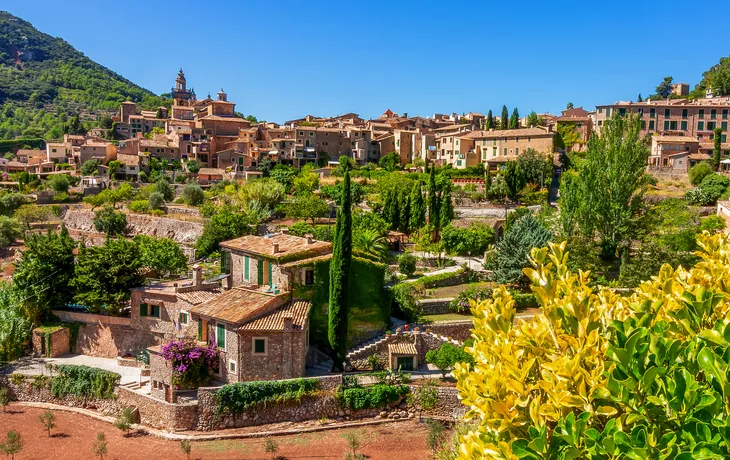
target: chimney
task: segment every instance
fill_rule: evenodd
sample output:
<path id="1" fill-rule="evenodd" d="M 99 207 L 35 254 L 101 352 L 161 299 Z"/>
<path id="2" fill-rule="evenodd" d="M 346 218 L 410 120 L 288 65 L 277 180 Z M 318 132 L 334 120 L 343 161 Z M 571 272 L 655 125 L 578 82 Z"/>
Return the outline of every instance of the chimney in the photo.
<path id="1" fill-rule="evenodd" d="M 305 237 L 307 242 L 306 243 L 307 245 L 311 245 L 314 241 L 313 235 L 311 234 L 305 234 L 304 237 Z"/>
<path id="2" fill-rule="evenodd" d="M 272 254 L 276 254 L 279 253 L 279 243 L 277 242 L 272 242 Z"/>
<path id="3" fill-rule="evenodd" d="M 193 275 L 193 286 L 197 287 L 201 286 L 203 281 L 202 276 L 202 267 L 197 264 L 192 267 Z"/>
<path id="4" fill-rule="evenodd" d="M 289 234 L 289 228 L 287 227 L 285 228 L 281 228 L 280 232 L 284 235 Z"/>
<path id="5" fill-rule="evenodd" d="M 286 314 L 283 318 L 283 325 L 285 330 L 291 330 L 293 327 L 293 318 L 291 314 Z"/>

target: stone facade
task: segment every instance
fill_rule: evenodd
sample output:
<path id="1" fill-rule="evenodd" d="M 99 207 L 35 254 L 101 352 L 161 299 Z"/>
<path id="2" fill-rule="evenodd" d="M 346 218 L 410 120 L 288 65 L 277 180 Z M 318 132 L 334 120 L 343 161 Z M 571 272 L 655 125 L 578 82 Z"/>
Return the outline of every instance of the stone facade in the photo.
<path id="1" fill-rule="evenodd" d="M 349 354 L 348 359 L 351 366 L 355 369 L 370 370 L 371 366 L 368 360 L 372 354 L 376 356 L 382 368 L 390 367 L 391 363 L 391 357 L 389 351 L 389 346 L 402 343 L 405 344 L 413 344 L 417 352 L 415 362 L 420 363 L 425 362 L 425 356 L 428 351 L 433 349 L 437 349 L 448 340 L 447 338 L 433 333 L 427 333 L 423 331 L 401 331 L 386 337 L 373 345 Z"/>
<path id="2" fill-rule="evenodd" d="M 291 329 L 286 329 L 279 332 L 268 331 L 264 333 L 253 331 L 238 332 L 240 351 L 238 363 L 240 367 L 239 375 L 242 381 L 261 380 L 274 380 L 294 378 L 305 374 L 306 357 L 308 346 L 306 333 Z M 266 338 L 266 354 L 260 355 L 253 352 L 253 346 L 255 338 Z M 304 330 L 308 330 L 308 321 Z"/>
<path id="3" fill-rule="evenodd" d="M 32 339 L 33 350 L 37 355 L 53 358 L 64 355 L 70 351 L 70 331 L 66 328 L 61 328 L 55 331 L 49 333 L 40 328 L 33 330 Z M 50 344 L 50 351 L 48 348 Z"/>
<path id="4" fill-rule="evenodd" d="M 470 320 L 447 322 L 437 322 L 426 326 L 432 333 L 454 339 L 462 343 L 472 337 L 473 322 Z"/>

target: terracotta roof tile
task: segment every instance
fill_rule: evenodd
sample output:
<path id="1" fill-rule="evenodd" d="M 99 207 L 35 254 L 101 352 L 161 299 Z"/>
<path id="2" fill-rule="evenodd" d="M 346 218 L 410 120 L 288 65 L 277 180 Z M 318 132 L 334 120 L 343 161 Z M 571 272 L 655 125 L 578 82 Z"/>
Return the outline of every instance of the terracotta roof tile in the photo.
<path id="1" fill-rule="evenodd" d="M 543 129 L 537 128 L 523 128 L 519 129 L 496 130 L 488 131 L 482 130 L 478 131 L 474 131 L 465 136 L 468 138 L 478 139 L 508 137 L 528 137 L 548 136 L 552 137 L 554 134 Z"/>
<path id="2" fill-rule="evenodd" d="M 30 149 L 19 149 L 16 154 L 18 156 L 38 157 L 43 156 L 41 157 L 46 157 L 46 151 L 44 150 Z"/>
<path id="3" fill-rule="evenodd" d="M 177 297 L 193 305 L 198 305 L 211 300 L 222 294 L 224 291 L 219 288 L 208 290 L 202 290 L 176 293 Z"/>
<path id="4" fill-rule="evenodd" d="M 234 324 L 241 324 L 242 322 L 250 320 L 262 315 L 275 308 L 283 302 L 288 294 L 283 294 L 277 295 L 264 293 L 260 291 L 247 289 L 240 287 L 236 287 L 219 295 L 212 299 L 201 304 L 197 305 L 190 309 L 191 312 L 201 316 L 212 318 Z"/>
<path id="5" fill-rule="evenodd" d="M 413 355 L 417 354 L 416 346 L 412 343 L 396 343 L 394 344 L 389 344 L 388 349 L 390 354 Z"/>
<path id="6" fill-rule="evenodd" d="M 694 143 L 699 143 L 698 139 L 688 136 L 683 136 L 661 135 L 656 136 L 652 136 L 652 140 L 656 140 L 658 142 L 673 142 Z"/>
<path id="7" fill-rule="evenodd" d="M 312 302 L 297 299 L 277 309 L 258 318 L 248 321 L 238 328 L 239 331 L 280 331 L 284 329 L 284 319 L 288 317 L 292 317 L 292 326 L 294 330 L 303 330 L 307 320 Z"/>
<path id="8" fill-rule="evenodd" d="M 269 236 L 264 236 L 248 235 L 232 240 L 221 243 L 221 247 L 263 256 L 273 259 L 277 259 L 299 255 L 305 258 L 320 256 L 332 252 L 332 244 L 328 242 L 314 240 L 311 244 L 307 244 L 306 238 L 285 234 L 276 234 Z M 273 253 L 273 244 L 278 242 L 279 248 L 276 254 Z"/>
<path id="9" fill-rule="evenodd" d="M 223 169 L 215 168 L 200 168 L 199 172 L 198 170 L 198 175 L 220 175 L 222 176 L 225 172 Z"/>
<path id="10" fill-rule="evenodd" d="M 135 154 L 118 154 L 117 156 L 117 160 L 128 166 L 139 165 L 139 156 Z"/>

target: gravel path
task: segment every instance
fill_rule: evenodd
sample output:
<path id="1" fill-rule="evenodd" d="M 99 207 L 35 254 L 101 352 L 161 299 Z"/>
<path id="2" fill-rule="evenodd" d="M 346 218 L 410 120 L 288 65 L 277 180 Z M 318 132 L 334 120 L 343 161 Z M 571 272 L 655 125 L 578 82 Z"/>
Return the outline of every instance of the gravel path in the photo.
<path id="1" fill-rule="evenodd" d="M 28 375 L 49 374 L 45 364 L 60 364 L 83 365 L 102 369 L 117 373 L 121 376 L 120 384 L 140 381 L 141 373 L 139 368 L 119 366 L 116 359 L 94 357 L 83 355 L 68 354 L 61 357 L 55 358 L 38 358 L 26 357 L 11 363 L 9 363 L 0 368 L 0 374 L 22 373 Z"/>

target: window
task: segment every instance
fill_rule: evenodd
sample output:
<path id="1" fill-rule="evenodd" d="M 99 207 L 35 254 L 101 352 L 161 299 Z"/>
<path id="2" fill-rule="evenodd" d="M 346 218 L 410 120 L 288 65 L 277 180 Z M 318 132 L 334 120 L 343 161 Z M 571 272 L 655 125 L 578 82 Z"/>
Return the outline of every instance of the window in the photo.
<path id="1" fill-rule="evenodd" d="M 704 129 L 704 122 L 700 121 L 698 123 L 697 130 L 699 131 L 703 131 Z"/>
<path id="2" fill-rule="evenodd" d="M 611 111 L 611 109 L 610 108 L 606 108 L 606 117 L 610 117 Z"/>
<path id="3" fill-rule="evenodd" d="M 725 108 L 722 112 L 722 117 L 723 119 L 727 119 L 728 117 L 728 110 L 726 109 Z"/>
<path id="4" fill-rule="evenodd" d="M 503 155 L 506 156 L 507 156 L 508 152 L 508 149 L 506 148 L 504 148 L 504 152 Z"/>
<path id="5" fill-rule="evenodd" d="M 713 119 L 717 118 L 716 117 L 716 110 L 714 109 L 712 109 L 710 114 L 710 118 Z"/>
<path id="6" fill-rule="evenodd" d="M 244 272 L 243 276 L 244 280 L 249 281 L 250 279 L 250 257 L 248 256 L 244 256 Z"/>
<path id="7" fill-rule="evenodd" d="M 297 134 L 300 136 L 304 136 L 304 132 L 301 132 L 301 131 Z"/>
<path id="8" fill-rule="evenodd" d="M 682 121 L 681 124 L 681 130 L 687 130 L 687 121 Z"/>
<path id="9" fill-rule="evenodd" d="M 515 154 L 518 155 L 519 153 L 519 148 L 515 148 Z"/>
<path id="10" fill-rule="evenodd" d="M 187 325 L 189 321 L 189 316 L 187 312 L 181 311 L 179 314 L 179 323 L 182 325 Z"/>
<path id="11" fill-rule="evenodd" d="M 677 121 L 670 121 L 670 130 L 677 130 Z"/>
<path id="12" fill-rule="evenodd" d="M 226 332 L 225 325 L 221 323 L 217 323 L 216 336 L 217 343 L 217 347 L 222 349 L 225 350 L 226 344 Z"/>
<path id="13" fill-rule="evenodd" d="M 254 337 L 252 340 L 252 346 L 253 354 L 258 355 L 267 355 L 267 344 L 268 338 Z"/>
<path id="14" fill-rule="evenodd" d="M 621 116 L 625 116 L 626 112 L 626 109 L 625 108 L 621 108 L 619 109 L 619 113 Z"/>
<path id="15" fill-rule="evenodd" d="M 721 125 L 721 127 L 723 131 L 727 131 L 728 127 L 728 122 L 722 122 Z"/>
<path id="16" fill-rule="evenodd" d="M 650 108 L 650 118 L 655 118 L 656 115 L 655 110 L 654 108 Z"/>
<path id="17" fill-rule="evenodd" d="M 665 117 L 669 117 L 671 116 L 670 113 L 670 109 L 665 109 L 664 114 Z"/>
<path id="18" fill-rule="evenodd" d="M 314 270 L 310 269 L 306 269 L 304 275 L 304 284 L 307 285 L 313 285 L 314 283 Z"/>
<path id="19" fill-rule="evenodd" d="M 700 109 L 698 115 L 699 118 L 702 119 L 704 118 L 704 109 Z"/>
<path id="20" fill-rule="evenodd" d="M 309 136 L 311 137 L 314 136 L 314 132 L 309 132 Z"/>
<path id="21" fill-rule="evenodd" d="M 149 305 L 146 303 L 140 303 L 140 317 L 153 317 L 160 318 L 160 305 Z"/>
<path id="22" fill-rule="evenodd" d="M 668 120 L 665 120 L 664 123 L 664 131 L 669 130 L 669 126 L 670 124 Z"/>
<path id="23" fill-rule="evenodd" d="M 707 125 L 707 130 L 710 131 L 714 130 L 716 126 L 716 122 L 708 122 Z"/>
<path id="24" fill-rule="evenodd" d="M 236 371 L 236 362 L 233 360 L 229 360 L 229 372 L 231 373 L 235 373 Z"/>
<path id="25" fill-rule="evenodd" d="M 412 371 L 413 369 L 413 358 L 412 356 L 409 356 L 405 357 L 397 357 L 397 368 L 404 371 Z"/>
<path id="26" fill-rule="evenodd" d="M 223 273 L 230 274 L 231 272 L 231 256 L 229 252 L 225 251 L 221 253 L 221 272 Z"/>
<path id="27" fill-rule="evenodd" d="M 198 319 L 198 340 L 202 342 L 206 342 L 207 344 L 208 338 L 207 321 L 200 319 Z"/>
<path id="28" fill-rule="evenodd" d="M 688 116 L 688 109 L 683 109 L 682 112 L 682 118 L 686 119 Z"/>

